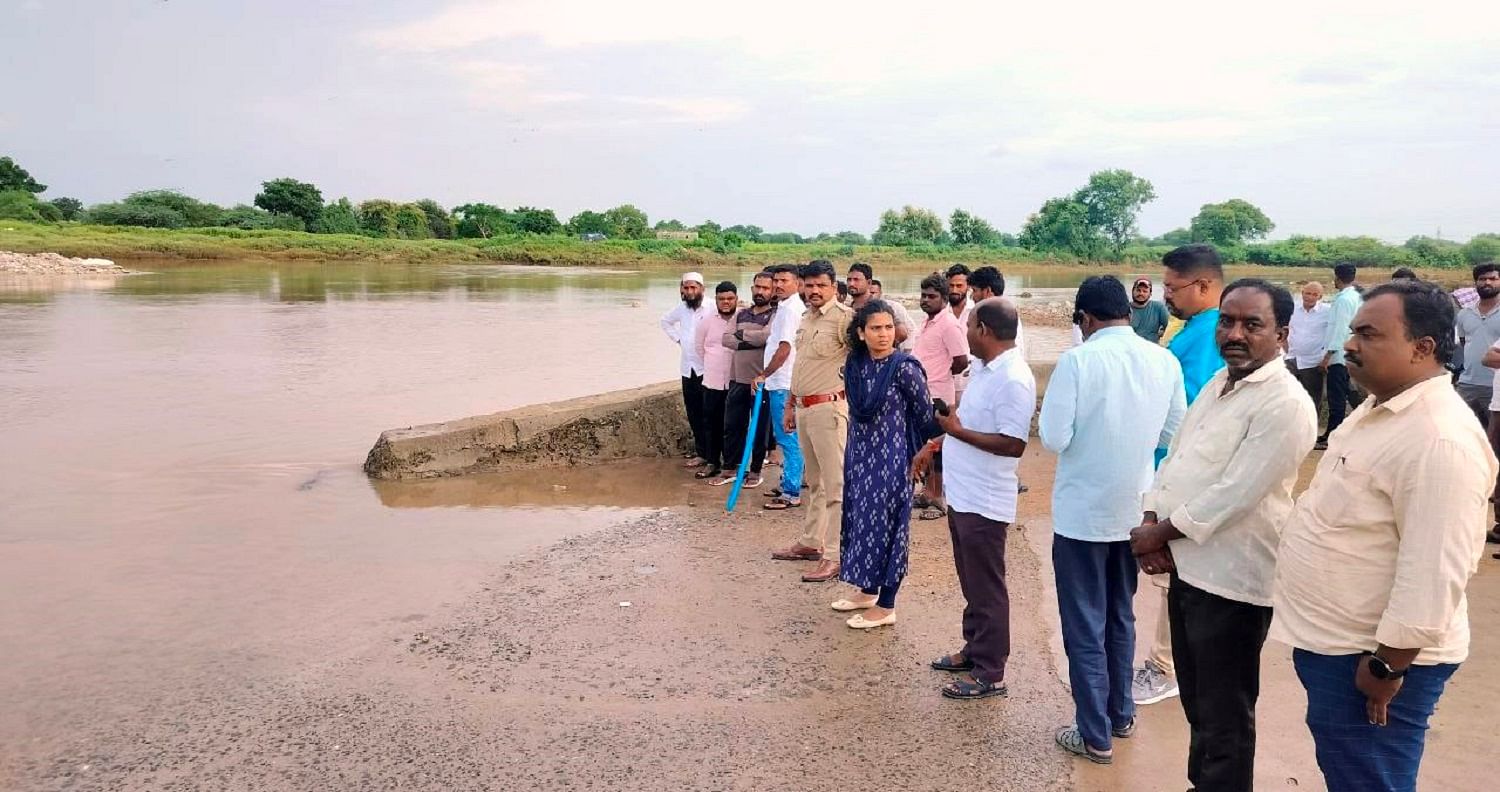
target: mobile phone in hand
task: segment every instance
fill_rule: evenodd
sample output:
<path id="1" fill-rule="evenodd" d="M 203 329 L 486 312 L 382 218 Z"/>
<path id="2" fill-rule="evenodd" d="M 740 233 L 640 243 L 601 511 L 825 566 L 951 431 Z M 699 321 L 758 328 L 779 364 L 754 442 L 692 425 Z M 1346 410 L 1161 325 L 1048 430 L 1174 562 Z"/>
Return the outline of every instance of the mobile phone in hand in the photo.
<path id="1" fill-rule="evenodd" d="M 950 413 L 950 408 L 942 398 L 934 398 L 932 401 L 934 410 L 937 415 L 948 416 Z"/>

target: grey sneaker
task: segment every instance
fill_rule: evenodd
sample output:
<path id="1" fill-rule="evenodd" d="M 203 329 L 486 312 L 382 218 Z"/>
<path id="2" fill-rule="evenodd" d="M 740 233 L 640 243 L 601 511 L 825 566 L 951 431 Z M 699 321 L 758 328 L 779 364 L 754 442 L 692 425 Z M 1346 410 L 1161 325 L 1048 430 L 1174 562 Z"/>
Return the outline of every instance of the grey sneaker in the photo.
<path id="1" fill-rule="evenodd" d="M 1175 679 L 1154 663 L 1148 660 L 1142 668 L 1136 669 L 1132 685 L 1132 698 L 1137 705 L 1149 705 L 1179 695 L 1179 687 Z"/>
<path id="2" fill-rule="evenodd" d="M 1071 725 L 1056 731 L 1055 740 L 1058 745 L 1070 753 L 1087 759 L 1097 764 L 1108 765 L 1112 763 L 1112 750 L 1106 751 L 1099 751 L 1087 745 L 1083 738 L 1079 729 L 1076 725 Z"/>

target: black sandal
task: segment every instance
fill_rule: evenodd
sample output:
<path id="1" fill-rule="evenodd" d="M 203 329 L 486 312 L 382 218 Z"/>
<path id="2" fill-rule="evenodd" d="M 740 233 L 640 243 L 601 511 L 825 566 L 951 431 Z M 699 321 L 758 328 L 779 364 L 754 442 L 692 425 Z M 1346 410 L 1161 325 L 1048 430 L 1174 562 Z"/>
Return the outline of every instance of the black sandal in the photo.
<path id="1" fill-rule="evenodd" d="M 714 468 L 710 469 L 706 468 L 695 473 L 694 476 L 697 479 L 706 479 L 715 478 L 721 476 L 723 471 L 719 468 Z"/>
<path id="2" fill-rule="evenodd" d="M 941 692 L 944 697 L 955 699 L 969 700 L 1008 695 L 1008 690 L 1003 682 L 982 683 L 970 678 L 969 680 L 957 679 L 942 688 Z"/>
<path id="3" fill-rule="evenodd" d="M 949 672 L 964 672 L 971 671 L 974 667 L 974 663 L 969 658 L 965 657 L 962 663 L 956 663 L 952 662 L 952 658 L 957 657 L 962 657 L 962 653 L 955 653 L 951 655 L 945 655 L 931 662 L 930 667 L 935 670 Z"/>

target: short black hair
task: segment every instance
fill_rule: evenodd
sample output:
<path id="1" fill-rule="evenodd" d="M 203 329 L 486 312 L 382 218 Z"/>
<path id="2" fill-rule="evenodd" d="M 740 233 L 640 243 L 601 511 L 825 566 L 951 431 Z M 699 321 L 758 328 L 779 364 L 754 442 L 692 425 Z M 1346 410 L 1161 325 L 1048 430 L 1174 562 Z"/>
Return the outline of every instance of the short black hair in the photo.
<path id="1" fill-rule="evenodd" d="M 1455 303 L 1451 296 L 1438 285 L 1422 281 L 1399 280 L 1379 285 L 1366 292 L 1363 296 L 1365 302 L 1387 294 L 1399 297 L 1403 305 L 1407 339 L 1414 341 L 1424 337 L 1433 338 L 1435 345 L 1435 356 L 1439 363 L 1445 363 L 1451 359 L 1456 346 L 1453 330 L 1456 316 Z"/>
<path id="2" fill-rule="evenodd" d="M 773 265 L 766 270 L 772 274 L 789 273 L 797 277 L 801 277 L 800 267 L 796 265 L 787 263 Z"/>
<path id="3" fill-rule="evenodd" d="M 737 293 L 737 285 L 731 281 L 726 280 L 721 282 L 716 286 L 715 291 L 716 294 L 729 293 Z"/>
<path id="4" fill-rule="evenodd" d="M 883 286 L 881 280 L 875 278 L 871 278 L 870 283 L 875 286 L 883 289 Z"/>
<path id="5" fill-rule="evenodd" d="M 1102 275 L 1086 278 L 1080 286 L 1075 299 L 1077 309 L 1101 321 L 1110 321 L 1124 319 L 1130 316 L 1129 298 L 1124 286 L 1119 279 L 1111 275 Z"/>
<path id="6" fill-rule="evenodd" d="M 827 278 L 831 284 L 838 284 L 838 279 L 836 273 L 830 261 L 820 260 L 811 261 L 803 267 L 801 275 L 804 280 L 822 276 Z"/>
<path id="7" fill-rule="evenodd" d="M 1261 278 L 1242 278 L 1233 282 L 1222 292 L 1220 304 L 1236 289 L 1252 289 L 1260 291 L 1270 298 L 1277 328 L 1288 327 L 1294 313 L 1295 303 L 1290 291 Z"/>
<path id="8" fill-rule="evenodd" d="M 1003 295 L 1005 287 L 1005 279 L 998 269 L 992 266 L 982 266 L 972 271 L 969 276 L 969 285 L 973 288 L 987 289 L 997 295 Z"/>
<path id="9" fill-rule="evenodd" d="M 971 273 L 970 269 L 965 265 L 961 263 L 955 263 L 946 270 L 946 276 L 951 278 L 956 275 L 963 275 L 967 278 Z"/>
<path id="10" fill-rule="evenodd" d="M 1206 275 L 1222 283 L 1224 279 L 1222 260 L 1217 249 L 1209 244 L 1196 243 L 1177 247 L 1163 256 L 1162 263 L 1169 270 L 1181 276 L 1194 275 L 1201 276 Z"/>
<path id="11" fill-rule="evenodd" d="M 919 286 L 920 291 L 932 290 L 937 292 L 941 295 L 947 295 L 948 283 L 944 274 L 940 272 L 933 272 L 922 280 Z"/>
<path id="12" fill-rule="evenodd" d="M 846 297 L 849 292 L 847 282 L 843 280 L 838 280 L 836 283 L 837 292 L 841 298 Z"/>
<path id="13" fill-rule="evenodd" d="M 1336 264 L 1333 268 L 1333 272 L 1336 279 L 1340 282 L 1349 283 L 1355 280 L 1357 273 L 1356 265 L 1346 262 Z"/>
<path id="14" fill-rule="evenodd" d="M 873 270 L 870 265 L 862 262 L 856 262 L 851 264 L 848 270 L 849 273 L 858 272 L 864 275 L 867 280 L 873 280 Z"/>
<path id="15" fill-rule="evenodd" d="M 1407 267 L 1400 267 L 1393 272 L 1391 276 L 1391 280 L 1417 280 L 1418 278 L 1414 271 Z"/>
<path id="16" fill-rule="evenodd" d="M 1019 323 L 1019 315 L 1014 307 L 1002 300 L 986 299 L 977 304 L 974 309 L 974 316 L 977 323 L 986 327 L 1000 340 L 1016 340 Z"/>
<path id="17" fill-rule="evenodd" d="M 1476 280 L 1482 275 L 1492 272 L 1500 273 L 1500 265 L 1493 261 L 1487 261 L 1475 265 L 1472 269 L 1472 277 Z"/>
<path id="18" fill-rule="evenodd" d="M 758 272 L 753 276 L 752 281 L 764 278 L 767 279 L 773 279 L 774 270 L 768 270 L 770 269 Z"/>

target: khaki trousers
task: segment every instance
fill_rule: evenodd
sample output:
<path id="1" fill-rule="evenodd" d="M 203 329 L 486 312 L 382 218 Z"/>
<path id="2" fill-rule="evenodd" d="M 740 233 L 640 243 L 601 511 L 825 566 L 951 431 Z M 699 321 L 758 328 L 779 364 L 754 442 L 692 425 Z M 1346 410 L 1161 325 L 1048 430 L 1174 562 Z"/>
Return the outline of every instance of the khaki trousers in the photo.
<path id="1" fill-rule="evenodd" d="M 1175 674 L 1175 664 L 1173 658 L 1171 626 L 1168 616 L 1168 595 L 1170 583 L 1170 572 L 1151 576 L 1152 583 L 1157 586 L 1161 596 L 1161 606 L 1157 616 L 1157 622 L 1153 642 L 1148 659 L 1168 674 Z"/>
<path id="2" fill-rule="evenodd" d="M 803 495 L 806 514 L 800 543 L 806 547 L 833 549 L 829 542 L 829 526 L 833 526 L 833 544 L 837 544 L 841 527 L 844 475 L 844 455 L 847 439 L 848 421 L 847 402 L 837 401 L 796 409 L 797 435 L 804 462 L 804 476 L 809 486 Z"/>

